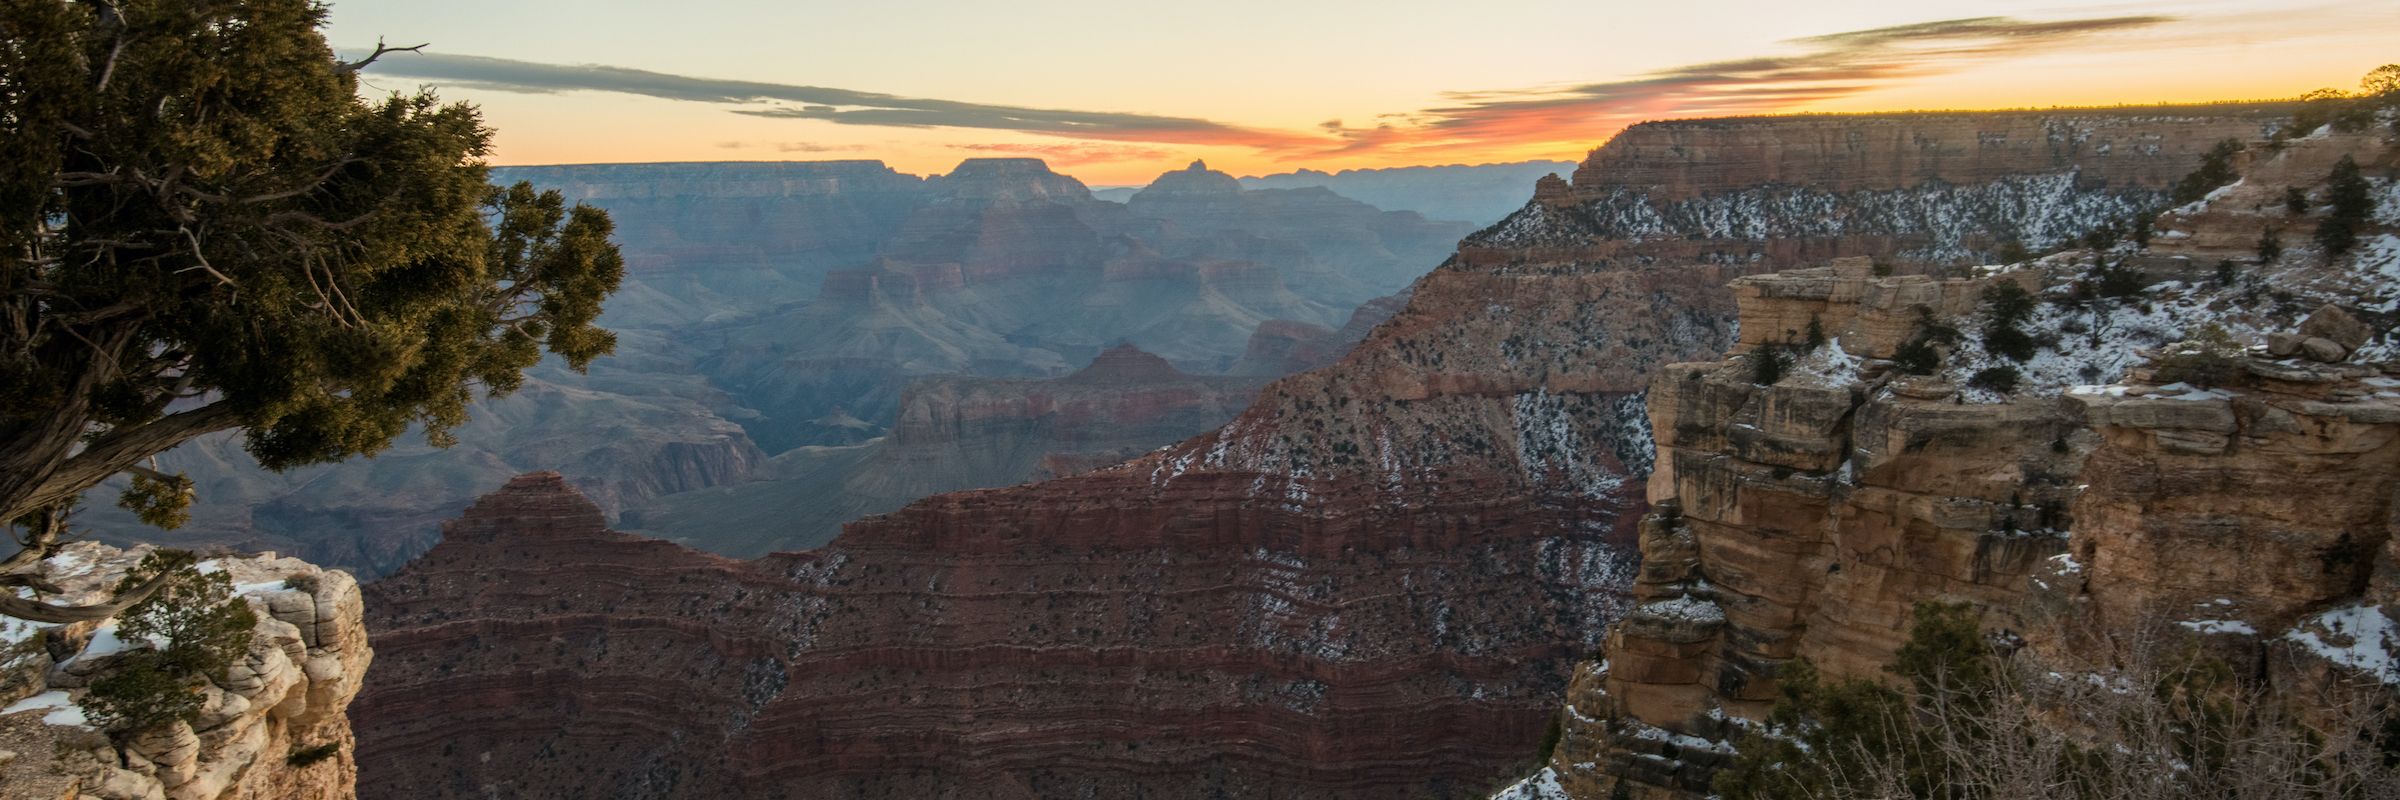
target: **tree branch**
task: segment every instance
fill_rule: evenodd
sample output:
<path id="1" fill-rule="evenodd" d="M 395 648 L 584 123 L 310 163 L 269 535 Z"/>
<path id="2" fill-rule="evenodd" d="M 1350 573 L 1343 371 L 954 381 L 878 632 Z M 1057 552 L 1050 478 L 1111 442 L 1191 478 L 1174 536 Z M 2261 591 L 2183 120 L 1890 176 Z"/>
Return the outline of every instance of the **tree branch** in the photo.
<path id="1" fill-rule="evenodd" d="M 220 402 L 166 416 L 145 424 L 109 433 L 94 440 L 82 451 L 66 461 L 44 478 L 39 486 L 10 508 L 0 509 L 0 518 L 9 518 L 67 501 L 150 455 L 164 451 L 198 436 L 239 426 L 239 417 L 226 402 Z"/>
<path id="2" fill-rule="evenodd" d="M 173 578 L 172 572 L 163 572 L 131 590 L 119 594 L 109 601 L 85 606 L 64 606 L 19 598 L 9 594 L 0 594 L 0 615 L 36 622 L 59 624 L 108 619 L 149 598 Z"/>
<path id="3" fill-rule="evenodd" d="M 373 53 L 359 61 L 342 63 L 337 66 L 337 72 L 354 73 L 373 63 L 384 55 L 395 52 L 419 52 L 431 43 L 422 43 L 414 46 L 404 47 L 387 47 L 380 36 L 377 45 Z"/>

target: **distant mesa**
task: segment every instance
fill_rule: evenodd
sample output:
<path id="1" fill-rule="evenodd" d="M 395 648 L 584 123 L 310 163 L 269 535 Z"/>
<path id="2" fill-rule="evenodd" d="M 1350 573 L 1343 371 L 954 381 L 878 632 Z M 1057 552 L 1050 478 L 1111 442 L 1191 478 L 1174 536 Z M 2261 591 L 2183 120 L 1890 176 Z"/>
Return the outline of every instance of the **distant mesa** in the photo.
<path id="1" fill-rule="evenodd" d="M 1164 358 L 1141 349 L 1131 343 L 1120 343 L 1103 351 L 1086 367 L 1069 376 L 1067 380 L 1081 383 L 1102 382 L 1122 384 L 1168 383 L 1192 377 L 1174 366 Z"/>
<path id="2" fill-rule="evenodd" d="M 942 194 L 951 198 L 975 200 L 1014 202 L 1041 200 L 1058 201 L 1081 201 L 1090 198 L 1090 190 L 1078 180 L 1052 171 L 1044 161 L 1037 158 L 1010 157 L 1006 158 L 972 158 L 964 160 L 949 174 L 933 179 Z"/>
<path id="3" fill-rule="evenodd" d="M 1154 200 L 1162 196 L 1219 195 L 1238 194 L 1244 191 L 1240 182 L 1231 175 L 1209 169 L 1204 161 L 1196 160 L 1182 170 L 1164 173 L 1131 199 L 1138 204 L 1146 198 Z"/>

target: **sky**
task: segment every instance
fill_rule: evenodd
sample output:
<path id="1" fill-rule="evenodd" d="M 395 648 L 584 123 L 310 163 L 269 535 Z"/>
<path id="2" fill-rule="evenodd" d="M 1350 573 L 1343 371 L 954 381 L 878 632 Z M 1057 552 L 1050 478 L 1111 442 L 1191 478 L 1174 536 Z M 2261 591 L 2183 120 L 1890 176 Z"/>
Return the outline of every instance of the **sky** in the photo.
<path id="1" fill-rule="evenodd" d="M 2289 97 L 2317 87 L 2353 88 L 2367 70 L 2400 58 L 2400 5 L 2391 0 L 2128 2 L 1876 2 L 1536 0 L 1219 0 L 1204 4 L 1108 0 L 845 0 L 649 0 L 333 0 L 327 38 L 353 58 L 382 42 L 426 48 L 385 54 L 365 70 L 364 95 L 430 90 L 478 105 L 496 132 L 493 164 L 879 159 L 907 173 L 936 174 L 977 156 L 1034 156 L 1093 185 L 1139 184 L 1197 158 L 1234 174 L 1543 159 L 1576 160 L 1626 126 L 1643 120 L 1745 114 L 2116 105 Z"/>

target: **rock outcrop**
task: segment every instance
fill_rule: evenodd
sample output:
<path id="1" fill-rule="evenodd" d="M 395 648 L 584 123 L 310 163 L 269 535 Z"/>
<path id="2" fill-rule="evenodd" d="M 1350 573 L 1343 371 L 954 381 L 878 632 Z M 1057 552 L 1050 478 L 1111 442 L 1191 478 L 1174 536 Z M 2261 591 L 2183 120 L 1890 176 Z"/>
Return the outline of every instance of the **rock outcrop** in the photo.
<path id="1" fill-rule="evenodd" d="M 198 719 L 128 736 L 97 731 L 79 703 L 91 682 L 109 674 L 123 651 L 148 645 L 118 639 L 114 620 L 48 627 L 0 617 L 0 797 L 126 800 L 339 800 L 355 797 L 356 763 L 348 707 L 362 687 L 371 658 L 359 587 L 347 574 L 270 553 L 249 557 L 219 556 L 200 563 L 203 572 L 223 571 L 258 615 L 255 639 L 246 657 L 202 687 L 204 698 Z M 74 604 L 105 598 L 125 572 L 147 556 L 148 547 L 123 550 L 86 542 L 68 545 L 39 564 L 40 575 L 63 590 L 50 600 Z"/>
<path id="2" fill-rule="evenodd" d="M 1828 676 L 1877 676 L 1905 638 L 1911 607 L 1924 602 L 1965 603 L 2056 669 L 2103 668 L 2094 638 L 2177 634 L 2292 698 L 2400 686 L 2400 607 L 2392 604 L 2395 505 L 2400 494 L 2400 371 L 2389 313 L 2361 308 L 2400 289 L 2391 254 L 2299 252 L 2222 281 L 2198 280 L 2189 256 L 2226 237 L 2213 226 L 2254 224 L 2248 193 L 2282 191 L 2315 171 L 2285 161 L 2330 161 L 2321 148 L 2389 158 L 2374 137 L 2314 137 L 2252 167 L 2246 185 L 2163 217 L 2158 249 L 2055 256 L 1972 278 L 1878 277 L 1867 259 L 1734 281 L 1744 339 L 1731 360 L 1673 365 L 1654 378 L 1648 404 L 1660 452 L 1648 494 L 1658 510 L 1642 522 L 1637 604 L 1611 633 L 1599 660 L 1579 667 L 1561 714 L 1563 737 L 1537 782 L 1564 797 L 1698 798 L 1776 697 L 1777 673 L 1802 658 Z M 2048 301 L 2022 321 L 2039 351 L 2016 365 L 1960 341 L 1928 375 L 1908 375 L 1893 360 L 1938 327 L 1988 336 L 1988 293 L 2012 284 Z M 1759 351 L 1790 348 L 1809 329 L 1825 338 L 1770 385 L 1760 385 Z M 2324 341 L 2330 353 L 2207 351 L 2209 334 L 2252 342 Z M 2154 273 L 2121 298 L 2090 294 L 2109 269 Z M 2012 391 L 1978 386 L 1971 376 L 2004 363 L 2023 379 Z"/>

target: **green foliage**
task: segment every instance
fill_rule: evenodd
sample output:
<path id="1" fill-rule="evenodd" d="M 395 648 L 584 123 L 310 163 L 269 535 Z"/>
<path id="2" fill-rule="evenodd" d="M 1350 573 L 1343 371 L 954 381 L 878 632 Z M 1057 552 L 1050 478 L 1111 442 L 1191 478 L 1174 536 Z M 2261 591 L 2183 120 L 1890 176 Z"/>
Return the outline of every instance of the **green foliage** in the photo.
<path id="1" fill-rule="evenodd" d="M 170 530 L 178 528 L 189 520 L 189 509 L 196 495 L 193 481 L 183 475 L 156 477 L 150 474 L 136 473 L 131 476 L 130 485 L 120 496 L 117 502 L 120 507 L 132 512 L 145 523 L 161 529 Z"/>
<path id="2" fill-rule="evenodd" d="M 2235 262 L 2229 259 L 2220 259 L 2215 268 L 2215 279 L 2220 286 L 2232 286 L 2239 278 L 2239 267 Z"/>
<path id="3" fill-rule="evenodd" d="M 2021 381 L 2021 371 L 2013 365 L 2002 364 L 1978 370 L 1968 381 L 1969 386 L 2003 394 L 2013 394 Z"/>
<path id="4" fill-rule="evenodd" d="M 124 577 L 117 589 L 122 592 L 163 574 L 170 578 L 156 592 L 118 617 L 116 636 L 129 643 L 150 643 L 150 648 L 130 650 L 118 659 L 110 672 L 93 682 L 83 704 L 102 727 L 123 731 L 138 730 L 177 719 L 192 720 L 200 708 L 199 682 L 223 673 L 248 652 L 258 620 L 246 601 L 233 597 L 231 579 L 222 572 L 201 573 L 191 553 L 163 549 L 150 554 Z"/>
<path id="5" fill-rule="evenodd" d="M 2310 204 L 2306 192 L 2298 186 L 2288 187 L 2285 194 L 2285 205 L 2287 212 L 2295 215 L 2304 214 L 2309 210 Z"/>
<path id="6" fill-rule="evenodd" d="M 2114 248 L 2125 234 L 2115 222 L 2105 222 L 2085 232 L 2081 239 L 2081 243 L 2085 248 L 2098 251 L 2106 251 Z"/>
<path id="7" fill-rule="evenodd" d="M 1916 330 L 1910 338 L 1895 349 L 1892 359 L 1896 368 L 1905 374 L 1916 375 L 1931 375 L 1939 369 L 1943 360 L 1941 348 L 1955 345 L 1958 337 L 1956 329 L 1942 323 L 1933 316 L 1929 308 L 1919 307 Z"/>
<path id="8" fill-rule="evenodd" d="M 2223 327 L 2212 323 L 2202 327 L 2190 338 L 2162 349 L 2155 365 L 2155 379 L 2162 383 L 2180 382 L 2203 388 L 2231 385 L 2249 375 L 2241 366 L 2242 348 Z"/>
<path id="9" fill-rule="evenodd" d="M 1911 692 L 1860 678 L 1827 681 L 1805 660 L 1789 664 L 1776 676 L 1778 696 L 1765 726 L 1742 740 L 1734 763 L 1717 774 L 1711 789 L 1726 800 L 1816 800 L 1834 795 L 1844 781 L 1868 774 L 1870 757 L 1887 757 L 1895 762 L 1911 797 L 1950 797 L 1941 777 L 1946 773 L 1942 750 L 1930 741 L 1943 733 L 1918 726 L 1914 707 L 1934 698 L 1951 699 L 1988 694 L 1998 674 L 1997 662 L 1982 641 L 1971 612 L 1963 606 L 1919 604 L 1909 638 L 1889 671 L 1904 680 Z M 1955 735 L 1973 737 L 1977 731 L 1954 731 Z"/>
<path id="10" fill-rule="evenodd" d="M 1982 346 L 1986 352 L 2020 362 L 2030 359 L 2038 348 L 2035 342 L 2021 327 L 2023 321 L 2035 307 L 2035 299 L 2015 282 L 2001 282 L 1986 292 L 1983 302 L 1987 313 L 1987 322 L 1982 334 Z"/>
<path id="11" fill-rule="evenodd" d="M 328 8 L 311 0 L 127 0 L 0 4 L 0 118 L 10 121 L 0 151 L 0 381 L 0 453 L 31 463 L 63 464 L 38 480 L 0 481 L 0 518 L 13 518 L 75 494 L 157 452 L 210 431 L 244 428 L 248 451 L 275 470 L 376 452 L 413 424 L 439 445 L 466 416 L 473 386 L 504 394 L 547 350 L 577 369 L 611 350 L 614 338 L 593 324 L 623 272 L 606 214 L 527 187 L 491 188 L 483 161 L 491 135 L 474 108 L 421 93 L 362 101 L 355 66 L 340 63 L 319 32 Z M 152 522 L 177 522 L 180 488 L 139 482 L 124 504 Z"/>
<path id="12" fill-rule="evenodd" d="M 2150 286 L 2146 276 L 2139 270 L 2124 266 L 2120 263 L 2103 262 L 2092 268 L 2078 284 L 2077 290 L 2080 295 L 2091 297 L 2114 298 L 2127 298 L 2141 295 Z"/>
<path id="13" fill-rule="evenodd" d="M 1888 277 L 1894 275 L 1894 267 L 1888 260 L 1877 258 L 1872 263 L 1871 270 L 1871 274 L 1876 277 Z"/>
<path id="14" fill-rule="evenodd" d="M 2328 256 L 2338 256 L 2346 253 L 2356 245 L 2358 229 L 2373 211 L 2374 203 L 2369 186 L 2354 159 L 2347 154 L 2331 170 L 2328 179 L 2328 198 L 2331 208 L 2326 218 L 2315 231 L 2315 239 Z"/>
<path id="15" fill-rule="evenodd" d="M 1785 374 L 1792 360 L 1783 344 L 1767 343 L 1754 348 L 1748 359 L 1753 372 L 1752 383 L 1763 386 L 1770 386 L 1780 381 Z"/>
<path id="16" fill-rule="evenodd" d="M 296 747 L 287 755 L 286 764 L 296 767 L 306 767 L 329 759 L 339 754 L 341 750 L 340 742 L 329 742 L 323 744 L 306 747 Z"/>
<path id="17" fill-rule="evenodd" d="M 1812 315 L 1805 332 L 1801 344 L 1804 352 L 1813 352 L 1826 344 L 1828 339 L 1819 316 Z"/>
<path id="18" fill-rule="evenodd" d="M 2184 205 L 2204 198 L 2209 192 L 2233 182 L 2240 177 L 2234 166 L 2235 157 L 2247 148 L 2240 140 L 2228 138 L 2217 143 L 2204 156 L 2200 166 L 2180 180 L 2170 192 L 2170 199 L 2174 205 Z"/>

